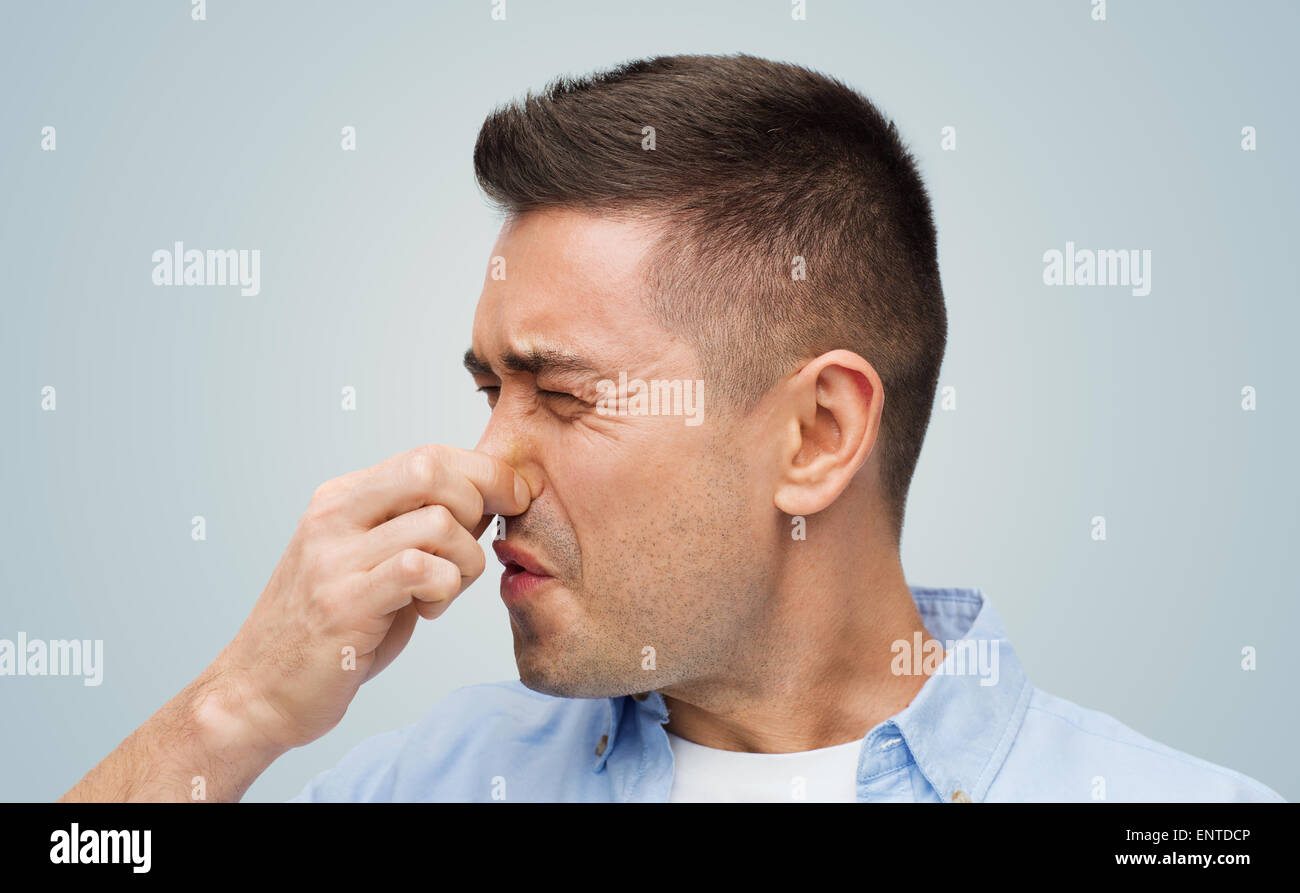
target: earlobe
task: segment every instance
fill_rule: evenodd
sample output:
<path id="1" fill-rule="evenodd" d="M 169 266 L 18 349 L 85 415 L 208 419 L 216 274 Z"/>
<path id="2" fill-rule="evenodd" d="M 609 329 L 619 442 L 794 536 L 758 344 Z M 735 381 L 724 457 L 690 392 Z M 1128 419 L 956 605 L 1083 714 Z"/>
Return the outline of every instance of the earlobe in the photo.
<path id="1" fill-rule="evenodd" d="M 793 517 L 805 516 L 813 514 L 825 507 L 810 499 L 810 490 L 796 485 L 781 485 L 774 494 L 774 505 L 776 509 L 786 515 Z"/>

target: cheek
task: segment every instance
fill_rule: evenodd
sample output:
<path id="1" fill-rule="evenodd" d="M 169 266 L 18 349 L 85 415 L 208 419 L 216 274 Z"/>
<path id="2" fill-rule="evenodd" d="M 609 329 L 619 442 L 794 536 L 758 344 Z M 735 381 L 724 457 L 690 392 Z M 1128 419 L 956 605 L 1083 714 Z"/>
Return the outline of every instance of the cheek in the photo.
<path id="1" fill-rule="evenodd" d="M 607 534 L 625 531 L 630 517 L 635 527 L 638 516 L 679 489 L 691 465 L 689 459 L 665 460 L 652 443 L 626 438 L 622 440 L 581 440 L 569 443 L 548 466 L 548 478 L 555 483 L 557 493 L 580 534 L 608 540 Z M 651 519 L 641 517 L 641 524 Z"/>
<path id="2" fill-rule="evenodd" d="M 657 543 L 662 546 L 687 534 L 697 538 L 700 527 L 712 524 L 712 512 L 718 510 L 716 488 L 739 486 L 734 469 L 728 469 L 725 478 L 719 475 L 713 448 L 698 434 L 648 429 L 630 432 L 619 440 L 574 441 L 547 468 L 586 557 L 611 565 L 619 551 Z M 741 495 L 738 489 L 727 501 Z"/>

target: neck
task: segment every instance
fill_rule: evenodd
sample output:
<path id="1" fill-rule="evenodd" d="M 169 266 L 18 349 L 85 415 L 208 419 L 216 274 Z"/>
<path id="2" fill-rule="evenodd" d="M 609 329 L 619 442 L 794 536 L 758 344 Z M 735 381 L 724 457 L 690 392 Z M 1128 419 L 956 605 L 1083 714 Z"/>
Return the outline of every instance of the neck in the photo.
<path id="1" fill-rule="evenodd" d="M 929 638 L 907 585 L 896 546 L 865 553 L 861 543 L 826 543 L 819 555 L 813 550 L 811 532 L 807 541 L 794 544 L 778 572 L 777 585 L 757 627 L 742 631 L 743 646 L 736 649 L 718 674 L 661 690 L 670 713 L 667 730 L 698 744 L 726 750 L 768 753 L 799 752 L 862 739 L 873 727 L 903 709 L 919 691 L 926 677 L 893 674 L 891 645 L 900 639 L 910 643 L 916 631 Z M 817 535 L 828 536 L 833 528 L 853 529 L 824 518 Z"/>

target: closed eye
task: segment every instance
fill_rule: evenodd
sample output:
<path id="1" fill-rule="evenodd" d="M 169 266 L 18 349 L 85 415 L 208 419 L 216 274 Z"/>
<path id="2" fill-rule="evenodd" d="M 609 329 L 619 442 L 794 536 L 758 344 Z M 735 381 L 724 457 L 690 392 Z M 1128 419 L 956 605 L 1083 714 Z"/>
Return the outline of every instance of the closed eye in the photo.
<path id="1" fill-rule="evenodd" d="M 540 389 L 536 392 L 546 399 L 585 405 L 585 401 L 574 395 L 566 392 Z M 476 391 L 487 395 L 490 404 L 494 403 L 498 397 L 501 389 L 500 385 L 486 385 L 476 387 Z"/>
<path id="2" fill-rule="evenodd" d="M 494 408 L 499 396 L 500 386 L 477 386 L 476 391 L 486 395 L 489 408 Z"/>
<path id="3" fill-rule="evenodd" d="M 548 398 L 557 398 L 581 403 L 583 401 L 579 398 L 566 392 L 547 390 L 539 390 L 538 393 Z"/>

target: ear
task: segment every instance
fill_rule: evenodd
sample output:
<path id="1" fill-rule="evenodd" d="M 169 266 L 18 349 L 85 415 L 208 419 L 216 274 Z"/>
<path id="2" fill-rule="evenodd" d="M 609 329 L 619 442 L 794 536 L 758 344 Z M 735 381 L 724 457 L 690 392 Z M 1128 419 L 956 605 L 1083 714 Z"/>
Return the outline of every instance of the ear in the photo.
<path id="1" fill-rule="evenodd" d="M 884 402 L 884 390 L 878 373 L 859 354 L 839 349 L 825 353 L 806 364 L 786 384 L 791 415 L 786 426 L 791 435 L 782 455 L 782 468 L 773 500 L 777 509 L 788 515 L 811 515 L 829 506 L 840 495 L 869 457 L 877 439 Z"/>

